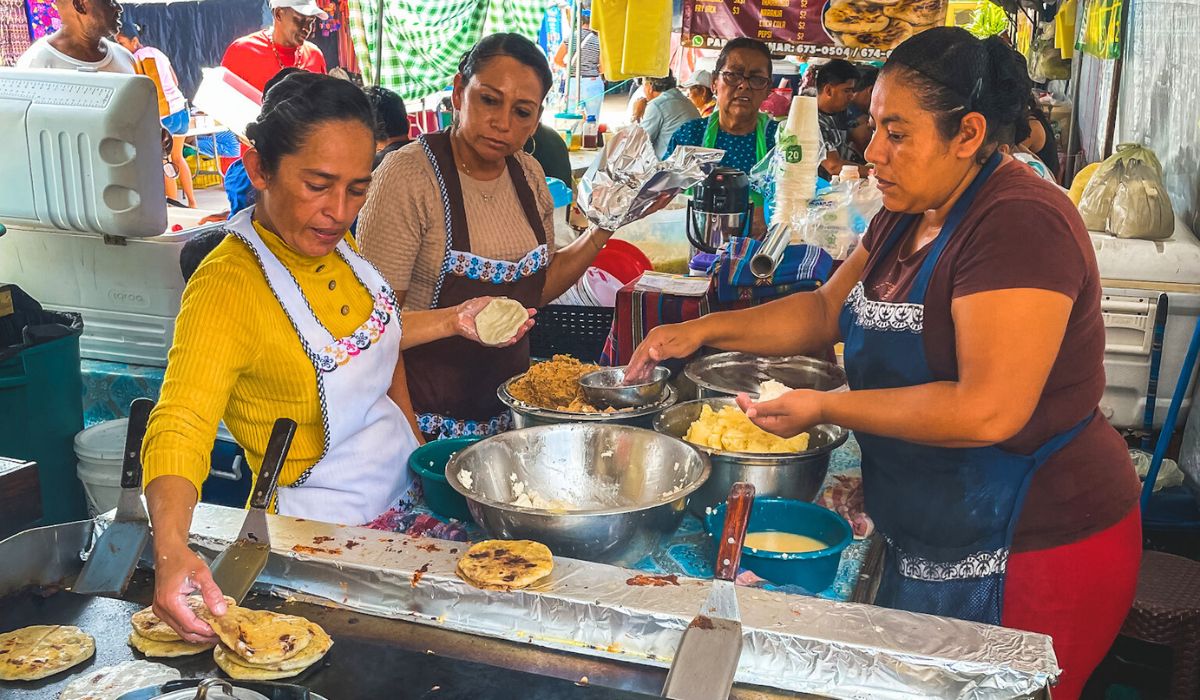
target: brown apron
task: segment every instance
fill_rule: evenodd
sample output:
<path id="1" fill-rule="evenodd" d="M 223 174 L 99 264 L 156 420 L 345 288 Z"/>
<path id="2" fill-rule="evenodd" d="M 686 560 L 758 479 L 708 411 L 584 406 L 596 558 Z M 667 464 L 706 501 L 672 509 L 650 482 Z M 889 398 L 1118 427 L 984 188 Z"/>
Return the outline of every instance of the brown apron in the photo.
<path id="1" fill-rule="evenodd" d="M 529 338 L 506 348 L 489 348 L 463 338 L 454 337 L 409 349 L 404 353 L 408 386 L 421 431 L 428 440 L 467 436 L 489 436 L 508 429 L 511 417 L 496 395 L 497 388 L 506 380 L 529 369 Z M 434 169 L 443 202 L 447 234 L 445 258 L 430 308 L 447 308 L 481 296 L 507 296 L 528 307 L 539 307 L 550 257 L 546 244 L 547 236 L 534 196 L 519 162 L 512 155 L 506 159 L 508 176 L 512 179 L 518 198 L 539 245 L 518 262 L 490 260 L 472 253 L 462 190 L 447 131 L 423 135 L 419 140 Z"/>

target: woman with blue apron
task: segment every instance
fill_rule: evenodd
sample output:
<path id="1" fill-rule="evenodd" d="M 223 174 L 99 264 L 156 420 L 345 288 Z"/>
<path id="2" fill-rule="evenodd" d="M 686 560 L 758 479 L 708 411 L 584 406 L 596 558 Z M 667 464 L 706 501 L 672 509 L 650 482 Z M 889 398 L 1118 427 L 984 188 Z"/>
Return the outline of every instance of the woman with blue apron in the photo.
<path id="1" fill-rule="evenodd" d="M 630 362 L 633 377 L 666 358 L 686 357 L 702 346 L 766 355 L 801 355 L 825 343 L 842 341 L 850 392 L 798 390 L 762 404 L 739 396 L 739 404 L 762 429 L 789 437 L 826 422 L 852 429 L 861 449 L 865 507 L 887 549 L 876 605 L 1046 633 L 1051 637 L 1062 673 L 1053 695 L 1074 699 L 1115 638 L 1132 601 L 1140 558 L 1138 483 L 1122 440 L 1097 409 L 1104 382 L 1100 276 L 1090 240 L 1078 213 L 1057 189 L 997 150 L 1011 135 L 1031 86 L 1017 55 L 997 39 L 979 41 L 961 29 L 936 27 L 898 46 L 881 73 L 871 108 L 878 130 L 866 155 L 876 167 L 884 206 L 858 248 L 823 289 L 747 310 L 713 315 L 650 333 Z"/>

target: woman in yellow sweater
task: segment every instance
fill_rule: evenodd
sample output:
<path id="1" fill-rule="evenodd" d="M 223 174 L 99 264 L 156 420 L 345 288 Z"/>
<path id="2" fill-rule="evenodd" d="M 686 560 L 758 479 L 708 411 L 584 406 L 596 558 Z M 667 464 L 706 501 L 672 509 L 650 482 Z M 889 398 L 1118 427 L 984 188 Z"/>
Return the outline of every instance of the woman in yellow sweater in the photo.
<path id="1" fill-rule="evenodd" d="M 255 147 L 245 155 L 246 170 L 258 193 L 257 206 L 234 217 L 227 226 L 229 234 L 199 266 L 185 290 L 160 401 L 152 415 L 143 450 L 146 495 L 155 532 L 156 568 L 155 612 L 189 641 L 212 639 L 212 632 L 186 605 L 185 596 L 199 588 L 212 612 L 223 614 L 225 606 L 205 564 L 187 546 L 192 511 L 209 468 L 208 455 L 222 417 L 257 471 L 274 421 L 280 417 L 294 418 L 299 427 L 279 479 L 276 507 L 280 513 L 324 521 L 355 524 L 367 523 L 394 506 L 408 489 L 407 458 L 417 443 L 410 419 L 393 398 L 395 380 L 403 381 L 402 349 L 454 336 L 478 341 L 473 319 L 488 299 L 471 300 L 450 308 L 401 314 L 394 294 L 382 276 L 358 254 L 347 232 L 367 194 L 375 149 L 373 112 L 365 95 L 351 83 L 302 71 L 285 77 L 267 91 L 261 116 L 246 132 Z"/>

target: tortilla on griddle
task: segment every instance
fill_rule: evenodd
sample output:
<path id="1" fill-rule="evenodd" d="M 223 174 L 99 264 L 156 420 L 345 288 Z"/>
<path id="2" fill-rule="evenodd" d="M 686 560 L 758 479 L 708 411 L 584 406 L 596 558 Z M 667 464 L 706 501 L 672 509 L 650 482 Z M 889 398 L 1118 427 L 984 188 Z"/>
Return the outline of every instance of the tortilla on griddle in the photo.
<path id="1" fill-rule="evenodd" d="M 267 611 L 253 610 L 237 606 L 230 606 L 225 615 L 218 617 L 206 609 L 200 612 L 200 617 L 208 622 L 222 642 L 245 661 L 261 664 L 277 664 L 298 655 L 314 639 L 308 621 L 303 618 Z"/>
<path id="2" fill-rule="evenodd" d="M 226 646 L 220 645 L 225 650 L 218 649 L 214 656 L 219 652 L 232 655 L 231 662 L 243 666 L 270 671 L 299 671 L 305 669 L 319 661 L 329 650 L 334 642 L 321 626 L 309 620 L 308 628 L 312 635 L 312 640 L 305 648 L 296 655 L 278 663 L 266 663 L 252 662 L 238 656 Z"/>
<path id="3" fill-rule="evenodd" d="M 179 671 L 163 664 L 142 660 L 134 660 L 115 665 L 89 669 L 86 674 L 75 677 L 62 691 L 57 700 L 111 700 L 122 696 L 130 692 L 180 679 L 181 675 Z"/>
<path id="4" fill-rule="evenodd" d="M 219 668 L 234 680 L 262 681 L 279 680 L 296 676 L 303 672 L 304 668 L 289 670 L 270 670 L 265 668 L 249 666 L 237 662 L 238 657 L 233 651 L 223 645 L 218 645 L 214 650 L 213 654 L 214 660 Z"/>
<path id="5" fill-rule="evenodd" d="M 489 590 L 510 590 L 528 587 L 547 577 L 553 569 L 553 559 L 550 549 L 543 544 L 527 540 L 487 540 L 477 543 L 468 549 L 458 563 L 457 572 L 463 580 L 479 588 Z"/>
<path id="6" fill-rule="evenodd" d="M 131 631 L 128 641 L 129 645 L 149 658 L 171 658 L 195 655 L 207 651 L 216 645 L 212 643 L 190 643 L 182 640 L 174 641 L 164 641 L 149 639 L 140 635 L 137 631 Z"/>
<path id="7" fill-rule="evenodd" d="M 179 634 L 156 615 L 151 606 L 139 611 L 132 616 L 131 623 L 134 632 L 146 640 L 165 642 L 178 642 L 183 641 Z M 187 597 L 187 604 L 198 616 L 201 610 L 207 609 L 202 597 L 198 594 Z M 235 600 L 228 596 L 224 596 L 226 603 L 231 606 L 236 604 Z"/>
<path id="8" fill-rule="evenodd" d="M 32 681 L 48 677 L 80 664 L 93 656 L 95 652 L 95 642 L 91 636 L 75 626 L 45 625 L 35 625 L 0 634 L 0 680 Z"/>

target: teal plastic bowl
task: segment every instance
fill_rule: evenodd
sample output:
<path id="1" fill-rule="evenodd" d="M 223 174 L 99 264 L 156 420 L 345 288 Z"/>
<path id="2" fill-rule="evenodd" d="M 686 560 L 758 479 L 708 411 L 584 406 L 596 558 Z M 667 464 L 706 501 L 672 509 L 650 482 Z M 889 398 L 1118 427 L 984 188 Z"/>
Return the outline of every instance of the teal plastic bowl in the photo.
<path id="1" fill-rule="evenodd" d="M 762 578 L 777 584 L 797 585 L 814 594 L 827 589 L 835 580 L 842 553 L 853 540 L 852 530 L 847 522 L 835 512 L 808 502 L 776 497 L 755 498 L 751 511 L 747 533 L 773 531 L 797 534 L 814 538 L 827 544 L 826 549 L 804 553 L 780 553 L 743 547 L 741 565 Z M 719 537 L 724 527 L 726 505 L 722 503 L 712 509 L 704 520 L 710 536 Z"/>
<path id="2" fill-rule="evenodd" d="M 465 522 L 473 522 L 466 500 L 449 485 L 445 475 L 445 469 L 448 462 L 454 454 L 482 439 L 475 437 L 465 437 L 440 440 L 422 445 L 412 452 L 408 461 L 409 466 L 422 480 L 425 501 L 428 508 L 439 515 Z"/>

